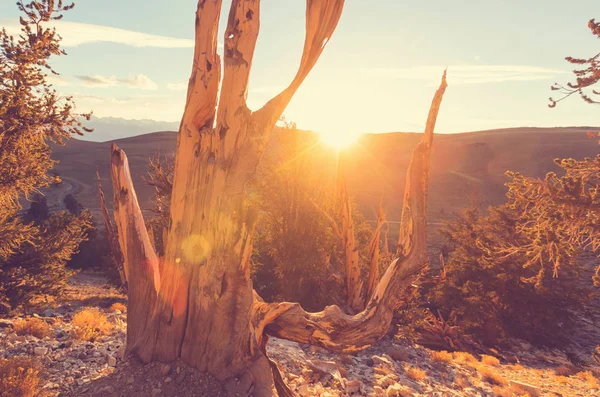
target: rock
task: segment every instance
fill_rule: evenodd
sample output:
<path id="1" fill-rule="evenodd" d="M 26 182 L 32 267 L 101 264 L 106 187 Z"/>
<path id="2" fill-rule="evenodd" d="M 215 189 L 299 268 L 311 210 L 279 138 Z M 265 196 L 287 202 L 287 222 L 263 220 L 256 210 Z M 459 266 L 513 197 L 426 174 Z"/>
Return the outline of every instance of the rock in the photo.
<path id="1" fill-rule="evenodd" d="M 26 339 L 26 337 L 22 335 L 17 335 L 16 333 L 12 333 L 7 336 L 8 340 L 12 342 L 24 342 Z"/>
<path id="2" fill-rule="evenodd" d="M 398 376 L 392 373 L 391 373 L 384 376 L 377 381 L 377 384 L 384 389 L 386 389 L 390 386 L 398 382 Z"/>
<path id="3" fill-rule="evenodd" d="M 35 347 L 34 350 L 34 354 L 37 356 L 43 356 L 47 354 L 49 349 L 46 347 Z"/>
<path id="4" fill-rule="evenodd" d="M 123 360 L 125 356 L 125 347 L 120 347 L 117 351 L 116 353 L 117 357 L 121 360 Z"/>
<path id="5" fill-rule="evenodd" d="M 53 317 L 55 314 L 54 310 L 50 308 L 48 308 L 42 312 L 42 315 L 45 317 Z"/>
<path id="6" fill-rule="evenodd" d="M 359 391 L 361 385 L 359 380 L 358 379 L 354 379 L 352 380 L 348 380 L 346 383 L 346 392 L 349 393 L 355 393 Z"/>
<path id="7" fill-rule="evenodd" d="M 389 348 L 387 352 L 390 357 L 394 360 L 397 361 L 404 362 L 408 361 L 410 357 L 408 353 L 404 350 L 403 350 L 396 348 Z"/>
<path id="8" fill-rule="evenodd" d="M 371 358 L 367 358 L 365 361 L 366 365 L 370 367 L 374 366 L 374 360 Z"/>
<path id="9" fill-rule="evenodd" d="M 306 384 L 304 384 L 299 387 L 298 392 L 300 396 L 308 396 L 309 394 L 309 386 Z"/>
<path id="10" fill-rule="evenodd" d="M 160 372 L 162 376 L 167 376 L 171 370 L 171 366 L 167 364 L 162 364 L 160 368 Z"/>
<path id="11" fill-rule="evenodd" d="M 372 361 L 373 361 L 374 365 L 393 365 L 393 360 L 388 356 L 384 354 L 381 356 L 379 356 L 375 355 L 371 357 Z"/>
<path id="12" fill-rule="evenodd" d="M 167 383 L 168 383 L 172 382 L 172 378 L 170 377 L 166 377 L 164 382 Z"/>
<path id="13" fill-rule="evenodd" d="M 413 390 L 403 386 L 398 383 L 389 386 L 386 391 L 386 396 L 389 397 L 413 397 L 414 395 Z"/>
<path id="14" fill-rule="evenodd" d="M 510 380 L 509 382 L 511 389 L 525 392 L 531 397 L 541 397 L 541 389 L 538 387 L 517 381 L 513 380 Z"/>
<path id="15" fill-rule="evenodd" d="M 113 367 L 115 367 L 117 363 L 117 362 L 116 358 L 111 355 L 107 355 L 106 359 L 108 366 Z"/>
<path id="16" fill-rule="evenodd" d="M 133 384 L 135 381 L 135 379 L 133 375 L 129 376 L 127 380 L 127 384 Z"/>
<path id="17" fill-rule="evenodd" d="M 160 396 L 162 394 L 162 390 L 159 388 L 153 388 L 152 392 L 151 393 L 152 396 Z"/>

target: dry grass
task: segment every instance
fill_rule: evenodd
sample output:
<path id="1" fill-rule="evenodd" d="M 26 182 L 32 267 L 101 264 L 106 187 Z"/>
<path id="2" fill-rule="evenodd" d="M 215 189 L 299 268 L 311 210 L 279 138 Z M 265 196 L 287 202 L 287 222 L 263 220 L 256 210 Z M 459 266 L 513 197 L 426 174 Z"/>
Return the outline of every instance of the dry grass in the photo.
<path id="1" fill-rule="evenodd" d="M 406 375 L 411 379 L 417 381 L 421 381 L 425 379 L 427 377 L 426 373 L 418 368 L 412 367 L 410 367 L 410 368 L 406 370 Z"/>
<path id="2" fill-rule="evenodd" d="M 435 362 L 451 364 L 453 363 L 453 355 L 450 353 L 446 351 L 434 351 L 430 353 L 431 357 L 431 360 Z"/>
<path id="3" fill-rule="evenodd" d="M 453 354 L 454 362 L 458 363 L 459 364 L 465 364 L 469 365 L 474 366 L 478 364 L 478 360 L 471 354 L 466 352 L 454 352 Z"/>
<path id="4" fill-rule="evenodd" d="M 39 374 L 42 366 L 36 361 L 30 358 L 22 357 L 15 357 L 11 359 L 6 359 L 0 358 L 0 392 L 2 396 L 19 397 L 32 397 L 37 395 L 40 391 L 40 383 Z"/>
<path id="5" fill-rule="evenodd" d="M 123 313 L 127 313 L 127 306 L 121 303 L 117 303 L 119 302 L 112 304 L 109 309 L 109 312 L 113 312 L 117 310 L 118 310 Z"/>
<path id="6" fill-rule="evenodd" d="M 31 335 L 41 339 L 47 336 L 50 336 L 52 332 L 52 328 L 44 321 L 38 318 L 30 318 L 17 321 L 13 324 L 14 330 L 17 335 Z"/>
<path id="7" fill-rule="evenodd" d="M 552 378 L 552 380 L 553 382 L 564 385 L 569 384 L 571 380 L 570 379 L 569 377 L 561 375 L 557 375 Z"/>
<path id="8" fill-rule="evenodd" d="M 500 365 L 500 360 L 495 357 L 487 355 L 482 355 L 481 358 L 481 362 L 484 364 L 491 366 L 496 366 Z"/>
<path id="9" fill-rule="evenodd" d="M 492 385 L 504 386 L 508 383 L 503 377 L 499 375 L 492 369 L 482 366 L 478 368 L 479 373 L 481 376 L 482 380 Z"/>
<path id="10" fill-rule="evenodd" d="M 508 369 L 512 371 L 518 371 L 525 370 L 525 367 L 522 365 L 518 363 L 514 364 L 512 364 L 507 366 Z"/>
<path id="11" fill-rule="evenodd" d="M 591 371 L 584 371 L 577 373 L 575 376 L 580 379 L 586 381 L 589 388 L 592 389 L 599 389 L 600 387 L 597 378 L 593 375 Z"/>
<path id="12" fill-rule="evenodd" d="M 497 386 L 494 386 L 492 389 L 494 397 L 514 397 L 513 391 L 509 388 L 505 388 Z"/>
<path id="13" fill-rule="evenodd" d="M 108 335 L 113 328 L 113 324 L 109 322 L 105 314 L 96 308 L 84 309 L 74 315 L 72 322 L 74 327 L 72 331 L 73 336 L 77 339 L 85 341 L 90 341 L 102 335 Z"/>

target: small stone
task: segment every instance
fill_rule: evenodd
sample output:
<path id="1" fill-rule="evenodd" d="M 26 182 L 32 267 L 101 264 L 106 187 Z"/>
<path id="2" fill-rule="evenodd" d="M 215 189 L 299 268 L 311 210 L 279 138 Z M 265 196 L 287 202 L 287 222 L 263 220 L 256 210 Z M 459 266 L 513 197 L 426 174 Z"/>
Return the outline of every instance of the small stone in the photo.
<path id="1" fill-rule="evenodd" d="M 346 392 L 349 393 L 355 393 L 359 391 L 361 385 L 359 380 L 358 379 L 354 379 L 352 380 L 348 380 L 346 383 Z"/>
<path id="2" fill-rule="evenodd" d="M 381 356 L 374 355 L 371 358 L 376 365 L 393 365 L 393 360 L 388 356 L 384 354 Z"/>
<path id="3" fill-rule="evenodd" d="M 46 347 L 35 347 L 34 350 L 34 354 L 37 356 L 42 356 L 47 354 L 48 352 L 48 348 Z"/>
<path id="4" fill-rule="evenodd" d="M 151 393 L 152 396 L 160 396 L 162 394 L 162 390 L 159 388 L 153 388 L 152 392 Z"/>
<path id="5" fill-rule="evenodd" d="M 160 368 L 160 372 L 162 376 L 164 376 L 168 375 L 171 370 L 171 366 L 167 364 L 162 364 Z"/>
<path id="6" fill-rule="evenodd" d="M 509 382 L 512 389 L 515 390 L 522 391 L 526 392 L 529 396 L 534 397 L 541 397 L 541 389 L 538 387 L 517 381 L 513 380 L 510 380 Z"/>
<path id="7" fill-rule="evenodd" d="M 309 390 L 309 386 L 306 384 L 304 384 L 299 387 L 298 392 L 300 396 L 308 396 Z"/>
<path id="8" fill-rule="evenodd" d="M 115 367 L 117 363 L 117 362 L 116 358 L 111 355 L 107 355 L 107 358 L 106 358 L 108 366 L 113 367 Z"/>
<path id="9" fill-rule="evenodd" d="M 53 317 L 55 313 L 53 309 L 49 308 L 42 312 L 42 315 L 45 317 Z"/>
<path id="10" fill-rule="evenodd" d="M 164 382 L 167 383 L 168 383 L 172 382 L 172 378 L 170 377 L 166 377 Z"/>
<path id="11" fill-rule="evenodd" d="M 12 342 L 23 342 L 26 340 L 25 336 L 21 335 L 17 335 L 16 333 L 12 333 L 8 335 L 8 340 Z"/>
<path id="12" fill-rule="evenodd" d="M 129 376 L 127 380 L 128 385 L 129 384 L 133 384 L 135 381 L 134 376 Z"/>
<path id="13" fill-rule="evenodd" d="M 120 347 L 117 351 L 116 353 L 117 357 L 121 360 L 123 360 L 125 356 L 125 349 L 124 347 Z"/>
<path id="14" fill-rule="evenodd" d="M 374 366 L 374 360 L 371 358 L 367 358 L 365 362 L 367 366 L 371 367 Z"/>
<path id="15" fill-rule="evenodd" d="M 409 357 L 409 354 L 404 350 L 403 350 L 396 348 L 392 348 L 388 350 L 388 355 L 394 360 L 403 362 L 408 361 Z"/>

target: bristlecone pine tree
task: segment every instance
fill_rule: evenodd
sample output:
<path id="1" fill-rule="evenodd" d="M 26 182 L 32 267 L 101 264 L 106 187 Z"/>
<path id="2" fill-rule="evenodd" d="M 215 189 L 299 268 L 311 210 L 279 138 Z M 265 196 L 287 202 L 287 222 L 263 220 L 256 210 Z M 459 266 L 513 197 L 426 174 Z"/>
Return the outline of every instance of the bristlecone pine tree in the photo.
<path id="1" fill-rule="evenodd" d="M 221 0 L 200 0 L 198 4 L 195 27 L 195 51 L 185 110 L 179 131 L 170 212 L 170 224 L 163 263 L 160 267 L 148 235 L 133 186 L 125 153 L 114 144 L 111 149 L 111 166 L 115 197 L 115 218 L 125 263 L 129 299 L 127 349 L 145 362 L 182 360 L 202 371 L 207 371 L 226 383 L 230 392 L 245 393 L 252 389 L 255 396 L 290 396 L 276 365 L 266 357 L 267 335 L 320 346 L 335 352 L 356 352 L 373 344 L 386 333 L 403 292 L 415 279 L 428 261 L 426 242 L 426 202 L 430 153 L 435 122 L 446 84 L 445 75 L 432 103 L 423 140 L 416 148 L 409 168 L 402 216 L 400 257 L 393 261 L 381 279 L 364 311 L 352 316 L 344 314 L 337 306 L 330 306 L 320 313 L 307 313 L 296 303 L 267 304 L 253 291 L 249 263 L 255 219 L 248 210 L 244 187 L 255 171 L 273 128 L 291 98 L 317 61 L 338 22 L 344 0 L 307 0 L 305 45 L 298 72 L 288 87 L 254 113 L 246 105 L 247 85 L 259 28 L 260 0 L 233 0 L 225 33 L 222 87 L 218 96 L 221 64 L 217 51 L 217 35 Z"/>
<path id="2" fill-rule="evenodd" d="M 84 237 L 89 221 L 88 217 L 69 217 L 64 214 L 58 214 L 50 218 L 50 225 L 42 226 L 23 222 L 20 213 L 19 197 L 29 198 L 41 188 L 48 186 L 57 179 L 47 173 L 55 164 L 51 157 L 50 143 L 60 144 L 73 135 L 82 135 L 82 130 L 91 131 L 82 126 L 81 117 L 90 119 L 88 114 L 79 115 L 75 113 L 73 100 L 59 96 L 48 81 L 48 74 L 57 74 L 49 64 L 50 57 L 65 54 L 60 47 L 60 38 L 54 30 L 46 27 L 50 21 L 62 18 L 61 12 L 70 10 L 74 5 L 63 5 L 63 1 L 43 0 L 24 3 L 20 0 L 17 5 L 24 15 L 20 18 L 21 32 L 18 37 L 8 35 L 5 29 L 0 30 L 0 309 L 8 304 L 14 306 L 30 294 L 26 291 L 42 294 L 48 290 L 54 290 L 64 279 L 64 266 L 71 257 Z M 25 260 L 33 256 L 38 259 Z"/>

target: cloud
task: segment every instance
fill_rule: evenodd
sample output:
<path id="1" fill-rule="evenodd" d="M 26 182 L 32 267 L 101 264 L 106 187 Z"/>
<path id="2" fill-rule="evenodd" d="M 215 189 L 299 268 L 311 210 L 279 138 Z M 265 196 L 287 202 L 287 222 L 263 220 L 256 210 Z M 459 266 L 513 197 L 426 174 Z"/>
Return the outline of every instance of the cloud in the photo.
<path id="1" fill-rule="evenodd" d="M 48 26 L 55 26 L 62 39 L 62 46 L 67 47 L 76 47 L 84 44 L 102 42 L 108 42 L 121 44 L 136 47 L 177 48 L 193 48 L 194 44 L 194 40 L 157 35 L 106 26 L 60 20 L 48 23 Z M 1 26 L 4 26 L 9 34 L 16 35 L 20 34 L 20 25 L 17 20 L 7 19 L 0 19 Z"/>
<path id="2" fill-rule="evenodd" d="M 173 83 L 168 83 L 167 86 L 168 89 L 174 91 L 182 91 L 187 89 L 188 88 L 188 84 L 187 83 L 179 82 L 175 82 Z"/>
<path id="3" fill-rule="evenodd" d="M 448 68 L 448 79 L 452 81 L 452 85 L 476 84 L 495 83 L 513 81 L 553 80 L 558 75 L 566 73 L 562 71 L 548 68 L 531 66 L 511 65 L 450 65 Z M 376 68 L 364 69 L 363 72 L 368 75 L 374 77 L 383 77 L 393 79 L 420 80 L 429 82 L 433 84 L 438 83 L 445 66 L 421 66 L 410 68 Z"/>
<path id="4" fill-rule="evenodd" d="M 137 74 L 137 75 L 123 79 L 119 79 L 119 81 L 127 86 L 132 88 L 136 88 L 146 90 L 158 90 L 158 85 L 145 75 L 141 74 Z"/>
<path id="5" fill-rule="evenodd" d="M 120 85 L 132 88 L 146 90 L 154 90 L 158 89 L 158 85 L 145 75 L 141 74 L 124 78 L 117 78 L 114 76 L 86 75 L 75 76 L 85 87 L 111 87 Z"/>

